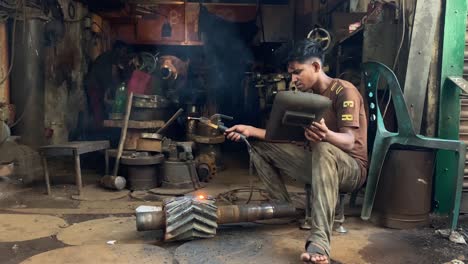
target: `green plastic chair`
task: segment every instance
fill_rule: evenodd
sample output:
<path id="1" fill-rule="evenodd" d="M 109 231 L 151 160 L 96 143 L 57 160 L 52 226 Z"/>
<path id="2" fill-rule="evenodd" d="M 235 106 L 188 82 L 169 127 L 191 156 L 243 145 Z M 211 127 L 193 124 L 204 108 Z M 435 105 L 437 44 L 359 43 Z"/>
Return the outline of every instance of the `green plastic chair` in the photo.
<path id="1" fill-rule="evenodd" d="M 402 92 L 400 85 L 396 76 L 387 66 L 378 62 L 367 62 L 362 65 L 362 69 L 364 73 L 364 78 L 369 106 L 369 127 L 374 127 L 376 131 L 372 151 L 364 200 L 361 215 L 362 220 L 370 219 L 380 175 L 383 164 L 387 153 L 392 145 L 396 144 L 410 147 L 421 147 L 431 149 L 436 149 L 447 150 L 456 152 L 458 160 L 458 175 L 453 181 L 453 200 L 450 215 L 450 225 L 452 230 L 456 229 L 459 215 L 463 184 L 466 147 L 463 142 L 456 140 L 449 140 L 425 137 L 416 133 L 412 124 Z M 377 88 L 380 78 L 384 78 L 391 92 L 398 125 L 398 132 L 389 132 L 385 127 L 383 118 L 378 105 L 377 94 Z"/>

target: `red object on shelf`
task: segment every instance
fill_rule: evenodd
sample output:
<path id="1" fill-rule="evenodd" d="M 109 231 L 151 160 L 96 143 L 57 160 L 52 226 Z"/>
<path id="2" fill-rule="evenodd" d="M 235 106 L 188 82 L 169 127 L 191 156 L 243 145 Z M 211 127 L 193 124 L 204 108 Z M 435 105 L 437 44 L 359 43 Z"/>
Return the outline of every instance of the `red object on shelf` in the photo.
<path id="1" fill-rule="evenodd" d="M 128 83 L 127 88 L 128 93 L 132 92 L 135 94 L 150 94 L 151 75 L 145 72 L 138 70 L 134 70 L 136 71 L 133 71 L 132 75 Z"/>

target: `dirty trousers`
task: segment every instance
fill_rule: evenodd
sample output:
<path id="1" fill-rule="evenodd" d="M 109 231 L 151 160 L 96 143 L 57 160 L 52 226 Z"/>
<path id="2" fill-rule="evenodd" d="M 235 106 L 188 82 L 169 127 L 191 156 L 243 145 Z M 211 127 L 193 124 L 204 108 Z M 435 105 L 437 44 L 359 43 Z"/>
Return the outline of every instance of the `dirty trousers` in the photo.
<path id="1" fill-rule="evenodd" d="M 291 144 L 262 142 L 254 142 L 252 152 L 252 162 L 257 173 L 271 196 L 277 200 L 291 202 L 282 177 L 286 176 L 311 185 L 311 231 L 309 241 L 321 247 L 330 255 L 330 241 L 336 206 L 340 192 L 352 192 L 360 186 L 360 169 L 356 160 L 340 149 L 329 143 L 324 142 L 313 144 L 310 150 L 306 150 L 302 147 Z"/>

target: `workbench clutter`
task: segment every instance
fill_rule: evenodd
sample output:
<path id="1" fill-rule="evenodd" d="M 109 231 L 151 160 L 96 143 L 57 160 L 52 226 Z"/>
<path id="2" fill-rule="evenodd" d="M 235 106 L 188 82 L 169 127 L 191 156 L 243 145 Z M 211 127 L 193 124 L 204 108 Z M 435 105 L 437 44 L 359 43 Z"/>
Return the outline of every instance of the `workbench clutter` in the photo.
<path id="1" fill-rule="evenodd" d="M 166 130 L 185 112 L 182 108 L 174 113 L 172 103 L 164 97 L 157 95 L 141 95 L 130 93 L 127 99 L 127 105 L 123 119 L 104 120 L 104 125 L 108 127 L 121 127 L 121 133 L 118 150 L 107 150 L 106 155 L 106 176 L 100 181 L 103 187 L 114 189 L 121 189 L 124 181 L 119 175 L 119 169 L 121 174 L 125 176 L 126 187 L 133 191 L 150 191 L 155 194 L 172 195 L 181 195 L 203 187 L 204 185 L 200 180 L 197 170 L 198 161 L 195 161 L 194 154 L 195 143 L 191 141 L 176 141 L 170 138 L 168 132 L 165 136 Z M 109 175 L 109 157 L 115 158 L 113 173 Z M 113 112 L 112 117 L 119 117 Z"/>

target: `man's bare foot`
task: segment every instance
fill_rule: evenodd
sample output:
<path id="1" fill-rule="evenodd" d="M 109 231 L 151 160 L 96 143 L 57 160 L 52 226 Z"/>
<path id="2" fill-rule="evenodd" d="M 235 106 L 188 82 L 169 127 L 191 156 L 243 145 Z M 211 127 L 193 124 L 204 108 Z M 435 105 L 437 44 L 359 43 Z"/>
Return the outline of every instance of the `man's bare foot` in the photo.
<path id="1" fill-rule="evenodd" d="M 316 253 L 313 254 L 309 253 L 302 253 L 301 256 L 301 260 L 302 260 L 304 264 L 311 264 L 309 263 L 316 264 L 329 264 L 329 261 L 327 256 L 318 254 Z"/>

